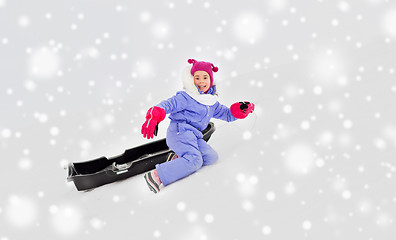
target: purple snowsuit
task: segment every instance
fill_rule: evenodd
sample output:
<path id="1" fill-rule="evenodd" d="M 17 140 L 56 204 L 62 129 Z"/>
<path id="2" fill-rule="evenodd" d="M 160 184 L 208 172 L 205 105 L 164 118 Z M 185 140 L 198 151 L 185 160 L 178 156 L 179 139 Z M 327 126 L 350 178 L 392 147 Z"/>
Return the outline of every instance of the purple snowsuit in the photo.
<path id="1" fill-rule="evenodd" d="M 191 174 L 199 169 L 203 166 L 212 164 L 216 162 L 218 158 L 217 154 L 207 143 L 203 138 L 201 131 L 205 129 L 212 117 L 229 122 L 237 120 L 231 113 L 229 108 L 216 101 L 213 105 L 205 105 L 197 101 L 184 91 L 180 91 L 173 97 L 161 102 L 157 106 L 163 108 L 167 114 L 170 114 L 171 122 L 167 130 L 166 140 L 168 147 L 177 154 L 178 158 L 161 164 L 156 165 L 157 172 L 162 182 L 165 186 Z"/>

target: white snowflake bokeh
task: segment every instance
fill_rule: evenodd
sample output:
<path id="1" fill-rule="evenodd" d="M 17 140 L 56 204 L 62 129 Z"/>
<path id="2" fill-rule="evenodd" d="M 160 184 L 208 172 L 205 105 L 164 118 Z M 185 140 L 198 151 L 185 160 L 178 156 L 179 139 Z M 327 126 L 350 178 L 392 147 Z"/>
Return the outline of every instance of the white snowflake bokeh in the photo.
<path id="1" fill-rule="evenodd" d="M 393 105 L 396 101 L 396 2 L 389 0 L 334 0 L 205 1 L 193 0 L 177 1 L 161 0 L 154 3 L 149 1 L 26 1 L 0 0 L 0 104 L 2 111 L 0 123 L 0 146 L 2 157 L 0 216 L 0 240 L 35 239 L 110 239 L 115 237 L 139 239 L 195 239 L 200 240 L 223 239 L 339 239 L 390 240 L 396 237 L 396 161 L 396 116 Z M 126 149 L 149 142 L 141 136 L 140 129 L 147 109 L 181 90 L 181 73 L 189 58 L 214 62 L 220 69 L 215 75 L 221 103 L 228 106 L 237 101 L 253 101 L 256 105 L 255 113 L 245 120 L 230 123 L 214 120 L 217 130 L 209 141 L 219 154 L 219 162 L 171 185 L 156 195 L 149 191 L 141 175 L 87 192 L 78 192 L 73 184 L 66 182 L 65 166 L 70 162 L 80 162 L 103 156 L 112 157 L 120 154 Z M 164 138 L 169 119 L 160 124 L 159 138 Z"/>

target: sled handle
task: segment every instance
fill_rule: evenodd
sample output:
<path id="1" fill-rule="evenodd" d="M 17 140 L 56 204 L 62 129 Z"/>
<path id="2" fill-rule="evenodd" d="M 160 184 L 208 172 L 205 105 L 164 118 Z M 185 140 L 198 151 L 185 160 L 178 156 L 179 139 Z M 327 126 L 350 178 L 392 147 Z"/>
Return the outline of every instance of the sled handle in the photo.
<path id="1" fill-rule="evenodd" d="M 116 164 L 116 162 L 113 163 L 112 167 L 112 171 L 116 173 L 117 175 L 122 174 L 128 172 L 128 169 L 132 166 L 133 162 L 131 161 L 132 162 L 121 164 Z"/>

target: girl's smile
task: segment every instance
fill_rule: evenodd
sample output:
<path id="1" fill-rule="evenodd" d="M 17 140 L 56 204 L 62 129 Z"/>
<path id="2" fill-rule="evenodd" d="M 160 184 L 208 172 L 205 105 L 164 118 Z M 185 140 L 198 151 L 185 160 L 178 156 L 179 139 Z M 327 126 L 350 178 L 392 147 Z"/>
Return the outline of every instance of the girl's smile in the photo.
<path id="1" fill-rule="evenodd" d="M 210 77 L 208 73 L 204 71 L 196 71 L 194 74 L 194 84 L 196 85 L 200 92 L 207 92 L 211 86 L 210 85 Z"/>

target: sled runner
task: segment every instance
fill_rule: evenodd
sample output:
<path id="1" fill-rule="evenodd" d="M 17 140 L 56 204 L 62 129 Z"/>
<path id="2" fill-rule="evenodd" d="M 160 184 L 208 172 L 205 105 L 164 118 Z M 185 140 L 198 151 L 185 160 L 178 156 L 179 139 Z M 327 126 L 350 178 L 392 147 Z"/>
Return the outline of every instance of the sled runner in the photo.
<path id="1" fill-rule="evenodd" d="M 172 159 L 174 152 L 167 147 L 166 139 L 161 139 L 156 141 L 125 150 L 123 154 L 111 158 L 101 157 L 90 161 L 70 163 L 67 168 L 68 173 L 67 180 L 68 182 L 73 181 L 78 191 L 88 190 L 96 188 L 100 186 L 128 178 L 148 171 L 154 169 L 156 164 L 159 164 Z M 205 130 L 202 131 L 204 140 L 208 141 L 215 129 L 214 125 L 211 121 Z"/>

